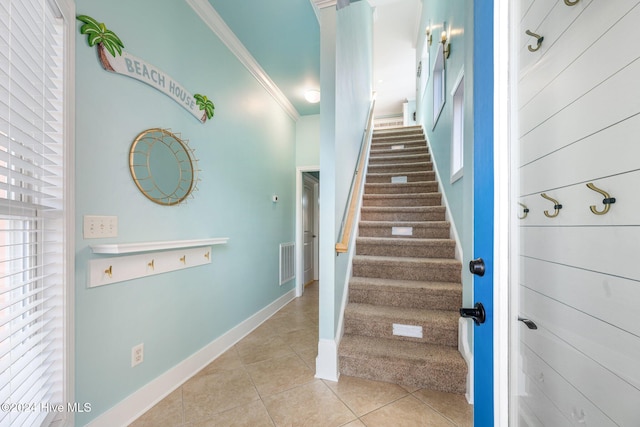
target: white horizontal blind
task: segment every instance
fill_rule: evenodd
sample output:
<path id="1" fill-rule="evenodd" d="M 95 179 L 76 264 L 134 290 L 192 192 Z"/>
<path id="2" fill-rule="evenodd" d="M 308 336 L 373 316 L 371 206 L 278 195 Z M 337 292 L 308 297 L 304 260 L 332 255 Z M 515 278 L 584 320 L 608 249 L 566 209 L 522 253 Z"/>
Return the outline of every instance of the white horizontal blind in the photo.
<path id="1" fill-rule="evenodd" d="M 31 426 L 48 425 L 55 414 L 45 406 L 63 403 L 64 284 L 63 139 L 63 22 L 48 0 L 1 0 L 0 5 L 0 403 L 16 404 L 0 411 L 0 426 Z"/>

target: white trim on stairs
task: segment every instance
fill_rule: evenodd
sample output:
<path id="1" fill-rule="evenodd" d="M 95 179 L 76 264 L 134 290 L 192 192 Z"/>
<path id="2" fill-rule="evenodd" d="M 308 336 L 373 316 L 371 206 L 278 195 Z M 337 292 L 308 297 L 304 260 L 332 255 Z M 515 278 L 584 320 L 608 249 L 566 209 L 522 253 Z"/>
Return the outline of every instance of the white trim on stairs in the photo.
<path id="1" fill-rule="evenodd" d="M 468 343 L 473 336 L 473 322 L 464 322 L 459 324 L 459 334 L 458 349 L 467 363 L 468 368 L 467 379 L 467 391 L 465 395 L 469 403 L 473 403 L 474 399 L 473 374 L 473 352 L 470 348 Z M 450 231 L 450 236 L 455 242 L 455 258 L 462 262 L 464 259 L 461 242 L 455 226 L 455 223 L 450 213 L 451 211 L 445 191 L 440 191 L 442 196 L 442 203 L 445 207 L 445 220 L 451 224 Z M 433 169 L 436 175 L 437 182 L 441 185 L 441 179 L 435 158 L 432 155 L 431 159 L 433 163 Z M 425 139 L 430 153 L 432 153 L 431 144 L 425 133 Z M 464 337 L 465 341 L 463 342 L 461 337 Z"/>
<path id="2" fill-rule="evenodd" d="M 142 387 L 90 422 L 87 426 L 94 427 L 109 427 L 119 425 L 129 425 L 135 420 L 172 392 L 182 385 L 186 381 L 259 326 L 295 298 L 295 289 L 293 289 L 207 345 L 175 366 Z"/>
<path id="3" fill-rule="evenodd" d="M 319 339 L 318 346 L 318 355 L 316 359 L 316 372 L 315 377 L 321 379 L 337 382 L 339 378 L 338 355 L 339 339 L 334 340 L 326 339 Z"/>
<path id="4" fill-rule="evenodd" d="M 185 1 L 230 50 L 247 69 L 275 99 L 295 122 L 301 117 L 298 112 L 288 99 L 259 64 L 228 26 L 213 7 L 207 0 L 185 0 Z"/>

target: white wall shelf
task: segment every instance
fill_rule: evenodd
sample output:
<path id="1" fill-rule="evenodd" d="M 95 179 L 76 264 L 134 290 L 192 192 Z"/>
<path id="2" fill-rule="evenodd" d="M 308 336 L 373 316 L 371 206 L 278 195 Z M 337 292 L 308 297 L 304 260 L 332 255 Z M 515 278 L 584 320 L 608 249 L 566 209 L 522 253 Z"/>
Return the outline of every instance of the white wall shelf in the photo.
<path id="1" fill-rule="evenodd" d="M 94 253 L 105 255 L 120 254 L 124 256 L 112 257 L 101 257 L 89 260 L 88 276 L 88 287 L 95 287 L 149 276 L 203 265 L 211 263 L 211 253 L 212 245 L 226 244 L 229 238 L 210 238 L 208 239 L 120 244 L 107 244 L 90 246 Z"/>
<path id="2" fill-rule="evenodd" d="M 150 242 L 129 243 L 121 244 L 108 244 L 94 245 L 90 246 L 94 254 L 123 254 L 154 251 L 172 249 L 176 249 L 224 244 L 228 242 L 229 238 L 224 238 L 214 238 L 191 240 L 170 241 Z"/>

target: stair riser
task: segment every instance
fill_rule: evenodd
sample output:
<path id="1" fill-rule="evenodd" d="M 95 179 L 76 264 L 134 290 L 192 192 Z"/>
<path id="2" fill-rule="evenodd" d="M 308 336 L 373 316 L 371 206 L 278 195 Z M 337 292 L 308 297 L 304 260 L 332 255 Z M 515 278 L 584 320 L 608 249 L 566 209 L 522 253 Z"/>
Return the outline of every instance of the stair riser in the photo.
<path id="1" fill-rule="evenodd" d="M 373 173 L 377 174 L 382 173 L 388 173 L 392 174 L 401 175 L 407 172 L 418 172 L 433 171 L 433 164 L 430 162 L 420 162 L 416 163 L 384 164 L 370 164 L 368 170 L 369 173 Z"/>
<path id="2" fill-rule="evenodd" d="M 427 147 L 413 146 L 407 147 L 405 144 L 404 148 L 392 149 L 393 144 L 388 147 L 371 147 L 371 157 L 386 156 L 395 156 L 404 155 L 429 154 Z"/>
<path id="3" fill-rule="evenodd" d="M 435 181 L 435 172 L 410 172 L 412 173 L 398 174 L 375 174 L 371 173 L 366 175 L 366 184 L 388 184 L 392 183 L 392 177 L 397 176 L 402 176 L 406 177 L 407 183 L 420 182 L 426 182 Z"/>
<path id="4" fill-rule="evenodd" d="M 400 237 L 409 239 L 414 238 L 439 239 L 448 239 L 450 236 L 450 232 L 448 227 L 443 228 L 439 227 L 412 227 L 412 235 L 403 235 L 393 234 L 393 227 L 387 226 L 365 226 L 361 225 L 359 229 L 359 237 Z"/>
<path id="5" fill-rule="evenodd" d="M 421 265 L 398 263 L 393 266 L 383 265 L 354 259 L 353 264 L 353 276 L 358 277 L 364 277 L 388 279 L 425 281 L 454 282 L 461 282 L 461 274 L 460 267 L 434 264 L 432 265 Z"/>
<path id="6" fill-rule="evenodd" d="M 377 184 L 365 184 L 365 194 L 404 194 L 427 193 L 434 193 L 438 191 L 438 183 L 434 181 L 434 182 L 409 183 Z"/>
<path id="7" fill-rule="evenodd" d="M 412 163 L 419 162 L 430 162 L 432 157 L 428 154 L 422 154 L 406 155 L 396 154 L 394 155 L 389 155 L 371 156 L 369 160 L 369 165 L 394 164 Z"/>
<path id="8" fill-rule="evenodd" d="M 356 243 L 356 253 L 359 255 L 384 256 L 409 257 L 428 258 L 455 258 L 455 245 L 440 245 L 436 246 L 424 245 L 392 245 L 382 244 Z"/>
<path id="9" fill-rule="evenodd" d="M 341 356 L 339 360 L 339 371 L 344 375 L 379 381 L 395 383 L 411 387 L 425 388 L 449 393 L 464 394 L 466 390 L 466 372 L 453 370 L 447 366 L 417 365 L 407 361 L 403 364 L 394 363 L 382 358 L 378 359 L 359 360 L 354 358 Z"/>
<path id="10" fill-rule="evenodd" d="M 426 323 L 416 323 L 403 319 L 389 320 L 370 318 L 364 319 L 352 318 L 345 314 L 344 325 L 344 334 L 353 334 L 397 340 L 408 341 L 447 346 L 450 347 L 457 347 L 458 343 L 457 324 L 454 323 L 455 328 L 442 328 Z M 393 323 L 399 324 L 417 326 L 422 327 L 423 333 L 423 338 L 416 338 L 393 335 Z"/>
<path id="11" fill-rule="evenodd" d="M 380 212 L 365 210 L 361 211 L 361 219 L 364 221 L 435 221 L 445 221 L 445 215 L 444 211 L 412 212 Z"/>
<path id="12" fill-rule="evenodd" d="M 458 310 L 462 305 L 462 299 L 461 292 L 448 292 L 436 293 L 431 291 L 413 292 L 409 293 L 405 292 L 381 291 L 359 288 L 361 287 L 350 287 L 349 292 L 349 302 L 356 303 L 397 307 L 425 309 L 440 310 Z"/>
<path id="13" fill-rule="evenodd" d="M 394 135 L 391 134 L 382 136 L 374 135 L 372 138 L 372 144 L 381 143 L 390 143 L 401 144 L 405 142 L 405 141 L 409 141 L 424 140 L 424 134 L 412 133 L 414 134 Z"/>
<path id="14" fill-rule="evenodd" d="M 428 147 L 424 140 L 418 140 L 414 141 L 407 141 L 398 143 L 388 142 L 373 142 L 371 146 L 371 154 L 378 153 L 393 153 L 404 152 L 408 150 L 420 150 L 420 152 L 428 152 Z M 400 146 L 404 148 L 396 148 Z"/>
<path id="15" fill-rule="evenodd" d="M 408 195 L 405 197 L 390 197 L 366 195 L 363 196 L 363 206 L 368 207 L 394 207 L 398 206 L 407 207 L 432 206 L 439 206 L 441 202 L 441 194 L 433 194 L 426 196 L 414 196 Z"/>

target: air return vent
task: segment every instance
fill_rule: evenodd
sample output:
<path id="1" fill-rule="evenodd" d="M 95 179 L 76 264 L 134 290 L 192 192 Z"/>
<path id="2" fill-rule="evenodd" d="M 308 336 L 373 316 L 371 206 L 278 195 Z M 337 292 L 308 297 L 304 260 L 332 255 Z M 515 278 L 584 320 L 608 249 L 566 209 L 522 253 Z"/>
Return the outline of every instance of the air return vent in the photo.
<path id="1" fill-rule="evenodd" d="M 295 244 L 292 242 L 288 243 L 281 243 L 279 253 L 280 272 L 279 277 L 280 277 L 279 284 L 281 285 L 291 280 L 295 277 Z"/>

